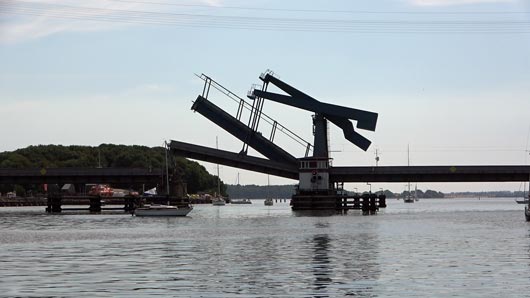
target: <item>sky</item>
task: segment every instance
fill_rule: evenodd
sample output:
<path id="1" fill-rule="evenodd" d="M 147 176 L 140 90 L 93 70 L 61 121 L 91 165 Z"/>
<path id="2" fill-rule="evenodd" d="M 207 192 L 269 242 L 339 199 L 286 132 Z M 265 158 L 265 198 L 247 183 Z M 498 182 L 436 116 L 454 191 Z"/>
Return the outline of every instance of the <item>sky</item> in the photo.
<path id="1" fill-rule="evenodd" d="M 341 131 L 330 124 L 330 145 L 334 166 L 375 166 L 375 149 L 380 157 L 379 165 L 417 165 L 527 165 L 530 160 L 530 0 L 410 0 L 364 1 L 334 0 L 298 1 L 260 0 L 248 1 L 226 0 L 187 1 L 153 0 L 104 0 L 84 1 L 62 0 L 0 0 L 0 151 L 10 151 L 37 144 L 96 145 L 103 143 L 156 146 L 173 139 L 215 148 L 217 138 L 220 149 L 240 152 L 242 143 L 199 114 L 190 110 L 193 101 L 202 91 L 203 83 L 195 74 L 206 74 L 242 98 L 263 72 L 270 68 L 283 80 L 321 101 L 379 113 L 376 132 L 357 130 L 373 142 L 366 153 L 344 140 Z M 306 140 L 312 140 L 311 113 L 266 101 L 264 112 Z M 521 190 L 521 183 L 425 183 L 417 185 L 419 189 L 434 189 L 446 192 L 459 191 Z M 220 176 L 227 183 L 235 183 L 239 172 L 240 184 L 267 184 L 267 175 L 221 166 Z M 298 158 L 304 155 L 304 148 L 278 133 L 275 142 Z M 234 115 L 238 107 L 221 93 L 211 92 L 209 99 Z M 370 188 L 404 191 L 404 184 L 373 183 Z M 270 176 L 270 184 L 292 184 L 296 181 Z M 369 190 L 368 184 L 347 184 L 348 189 Z M 215 165 L 201 162 L 208 171 L 215 174 Z M 271 127 L 262 122 L 260 129 L 266 136 Z"/>

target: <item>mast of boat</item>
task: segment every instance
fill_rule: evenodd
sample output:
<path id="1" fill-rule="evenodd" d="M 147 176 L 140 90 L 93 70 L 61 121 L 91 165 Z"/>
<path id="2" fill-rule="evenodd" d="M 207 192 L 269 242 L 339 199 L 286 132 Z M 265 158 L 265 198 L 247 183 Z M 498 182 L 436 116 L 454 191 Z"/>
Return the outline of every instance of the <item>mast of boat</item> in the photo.
<path id="1" fill-rule="evenodd" d="M 270 197 L 270 181 L 269 174 L 267 174 L 267 180 L 268 182 L 267 187 L 268 185 L 267 190 L 267 199 L 271 198 Z"/>
<path id="2" fill-rule="evenodd" d="M 164 143 L 165 154 L 166 178 L 166 193 L 169 197 L 169 178 L 168 161 L 168 144 L 165 140 Z M 168 203 L 169 205 L 169 202 Z"/>
<path id="3" fill-rule="evenodd" d="M 523 198 L 524 198 L 530 202 L 530 173 L 529 175 L 528 188 L 528 192 L 527 192 L 525 197 L 526 186 L 525 188 L 526 181 L 523 185 Z"/>
<path id="4" fill-rule="evenodd" d="M 410 151 L 409 144 L 407 144 L 407 167 L 410 167 Z M 408 197 L 410 200 L 410 181 L 409 179 L 408 186 Z"/>
<path id="5" fill-rule="evenodd" d="M 219 165 L 217 162 L 217 186 L 218 196 L 221 197 L 220 186 L 219 168 Z M 218 138 L 216 135 L 216 149 L 218 149 Z"/>

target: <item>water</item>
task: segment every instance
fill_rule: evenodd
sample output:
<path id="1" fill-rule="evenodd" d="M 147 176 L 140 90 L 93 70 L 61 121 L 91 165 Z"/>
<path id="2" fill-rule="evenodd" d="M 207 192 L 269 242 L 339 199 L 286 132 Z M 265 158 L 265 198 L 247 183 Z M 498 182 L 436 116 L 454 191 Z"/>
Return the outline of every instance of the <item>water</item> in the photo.
<path id="1" fill-rule="evenodd" d="M 198 205 L 187 218 L 141 218 L 117 214 L 90 215 L 80 214 L 47 215 L 42 207 L 0 208 L 0 297 L 215 297 L 528 297 L 530 286 L 530 225 L 524 221 L 524 205 L 518 205 L 511 199 L 460 199 L 456 200 L 424 200 L 411 204 L 390 200 L 387 209 L 375 216 L 362 216 L 355 212 L 342 216 L 295 216 L 286 203 L 277 203 L 271 207 L 264 206 L 262 200 L 250 205 L 217 206 Z"/>

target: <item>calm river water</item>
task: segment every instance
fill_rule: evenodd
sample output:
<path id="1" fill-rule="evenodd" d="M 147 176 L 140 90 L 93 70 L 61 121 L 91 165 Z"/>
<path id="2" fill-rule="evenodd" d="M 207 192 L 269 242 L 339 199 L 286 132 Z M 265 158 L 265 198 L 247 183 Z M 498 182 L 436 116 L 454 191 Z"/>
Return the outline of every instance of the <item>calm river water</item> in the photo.
<path id="1" fill-rule="evenodd" d="M 273 297 L 530 297 L 530 225 L 524 219 L 524 205 L 518 205 L 511 199 L 448 199 L 444 200 L 422 200 L 413 204 L 390 200 L 387 209 L 374 216 L 363 216 L 355 212 L 342 216 L 298 216 L 291 211 L 288 203 L 277 203 L 270 208 L 257 200 L 251 205 L 232 205 L 221 206 L 197 205 L 187 218 L 139 218 L 128 215 L 114 214 L 93 215 L 85 214 L 46 215 L 43 207 L 0 208 L 0 297 Z"/>

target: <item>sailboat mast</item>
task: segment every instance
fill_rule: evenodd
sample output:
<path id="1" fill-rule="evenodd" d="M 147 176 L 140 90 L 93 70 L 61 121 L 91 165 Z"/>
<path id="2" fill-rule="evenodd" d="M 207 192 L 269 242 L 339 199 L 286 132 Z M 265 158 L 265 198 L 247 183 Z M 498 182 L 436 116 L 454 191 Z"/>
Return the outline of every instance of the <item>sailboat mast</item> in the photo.
<path id="1" fill-rule="evenodd" d="M 218 196 L 221 197 L 220 186 L 219 168 L 219 165 L 217 162 L 217 186 Z M 218 138 L 216 135 L 216 149 L 218 149 Z"/>
<path id="2" fill-rule="evenodd" d="M 168 145 L 166 141 L 164 141 L 165 156 L 166 176 L 166 193 L 169 197 L 169 178 L 168 161 Z"/>
<path id="3" fill-rule="evenodd" d="M 268 180 L 267 189 L 267 198 L 270 198 L 270 179 L 268 174 L 267 176 L 267 182 Z"/>
<path id="4" fill-rule="evenodd" d="M 410 164 L 410 151 L 409 144 L 407 144 L 407 165 L 409 168 Z M 410 180 L 408 183 L 408 194 L 410 198 Z"/>

